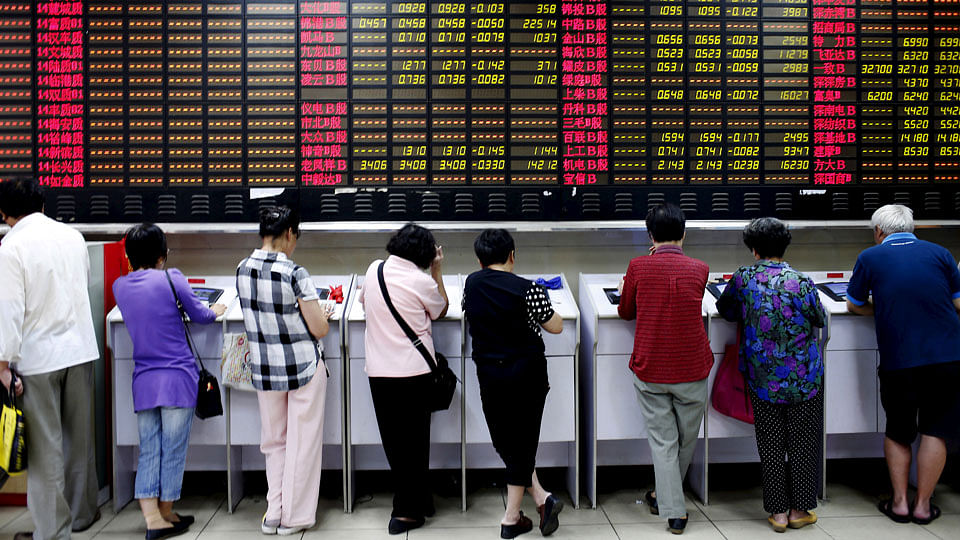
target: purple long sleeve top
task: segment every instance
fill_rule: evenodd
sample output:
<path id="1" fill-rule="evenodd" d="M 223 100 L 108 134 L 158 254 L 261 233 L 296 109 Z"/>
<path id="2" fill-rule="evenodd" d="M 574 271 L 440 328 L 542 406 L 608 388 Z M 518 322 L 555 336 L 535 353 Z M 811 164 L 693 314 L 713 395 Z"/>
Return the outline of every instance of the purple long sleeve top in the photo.
<path id="1" fill-rule="evenodd" d="M 115 281 L 113 288 L 114 295 L 133 343 L 134 368 L 132 388 L 135 412 L 161 407 L 175 407 L 192 408 L 196 406 L 197 388 L 199 374 L 195 359 L 187 343 L 182 322 L 169 284 L 162 270 L 147 269 L 134 272 Z M 179 270 L 170 269 L 169 274 L 187 313 L 193 323 L 207 324 L 216 320 L 216 315 L 195 296 L 187 280 Z"/>

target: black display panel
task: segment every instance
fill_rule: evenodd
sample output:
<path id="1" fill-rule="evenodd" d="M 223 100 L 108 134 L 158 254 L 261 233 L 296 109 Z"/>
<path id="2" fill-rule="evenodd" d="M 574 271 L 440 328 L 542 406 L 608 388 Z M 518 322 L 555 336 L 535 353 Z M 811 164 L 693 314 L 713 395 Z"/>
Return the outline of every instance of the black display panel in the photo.
<path id="1" fill-rule="evenodd" d="M 223 295 L 223 290 L 214 288 L 202 287 L 193 286 L 192 289 L 193 293 L 202 301 L 209 305 L 213 304 Z"/>
<path id="2" fill-rule="evenodd" d="M 614 305 L 618 305 L 620 301 L 621 296 L 621 292 L 616 288 L 604 288 L 603 291 L 606 297 L 610 303 Z"/>
<path id="3" fill-rule="evenodd" d="M 955 0 L 554 0 L 524 2 L 460 0 L 207 0 L 91 0 L 0 3 L 0 177 L 31 173 L 56 191 L 47 210 L 63 220 L 251 220 L 260 205 L 283 201 L 300 206 L 306 219 L 626 219 L 642 217 L 650 204 L 671 200 L 694 218 L 741 218 L 764 214 L 813 218 L 860 219 L 885 202 L 909 203 L 921 218 L 945 218 L 960 212 L 960 6 Z M 286 187 L 281 199 L 250 200 L 250 187 Z"/>
<path id="4" fill-rule="evenodd" d="M 725 282 L 712 282 L 707 284 L 707 289 L 715 298 L 719 299 L 723 293 L 728 283 L 729 282 L 723 281 Z"/>
<path id="5" fill-rule="evenodd" d="M 847 297 L 847 290 L 849 283 L 847 282 L 828 282 L 817 284 L 817 287 L 832 299 L 839 302 L 844 302 Z"/>

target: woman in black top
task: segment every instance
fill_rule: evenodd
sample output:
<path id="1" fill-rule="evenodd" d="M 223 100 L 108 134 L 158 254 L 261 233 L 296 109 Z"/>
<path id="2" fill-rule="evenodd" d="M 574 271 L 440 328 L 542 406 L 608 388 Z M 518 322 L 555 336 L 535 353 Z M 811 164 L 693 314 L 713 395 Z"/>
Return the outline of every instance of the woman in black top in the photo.
<path id="1" fill-rule="evenodd" d="M 506 510 L 501 526 L 501 538 L 512 538 L 532 530 L 532 523 L 520 510 L 524 489 L 534 498 L 540 515 L 540 530 L 544 536 L 552 534 L 559 525 L 557 515 L 563 507 L 560 499 L 542 488 L 536 476 L 535 461 L 545 400 L 549 388 L 541 327 L 551 333 L 562 332 L 562 318 L 554 311 L 543 287 L 513 274 L 515 252 L 514 241 L 505 229 L 487 229 L 480 234 L 474 244 L 476 254 L 483 269 L 470 275 L 465 282 L 463 304 L 473 342 L 473 357 L 476 363 L 482 406 L 493 444 L 506 465 L 508 490 Z"/>

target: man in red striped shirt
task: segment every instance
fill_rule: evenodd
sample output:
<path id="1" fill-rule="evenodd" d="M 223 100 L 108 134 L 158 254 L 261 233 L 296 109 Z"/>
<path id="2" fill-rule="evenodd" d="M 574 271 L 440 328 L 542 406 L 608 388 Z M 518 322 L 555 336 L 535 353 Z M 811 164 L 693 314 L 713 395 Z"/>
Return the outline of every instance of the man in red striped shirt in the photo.
<path id="1" fill-rule="evenodd" d="M 642 413 L 646 423 L 656 479 L 656 490 L 645 494 L 651 512 L 667 519 L 669 532 L 681 535 L 688 521 L 683 490 L 683 480 L 692 459 L 707 399 L 707 380 L 713 360 L 703 322 L 702 301 L 709 269 L 706 263 L 683 255 L 682 244 L 685 234 L 685 218 L 681 209 L 669 204 L 652 207 L 646 218 L 647 230 L 653 243 L 649 256 L 637 257 L 631 261 L 623 281 L 621 298 L 618 308 L 620 317 L 626 320 L 636 319 L 635 343 L 629 366 L 636 376 L 634 381 Z"/>

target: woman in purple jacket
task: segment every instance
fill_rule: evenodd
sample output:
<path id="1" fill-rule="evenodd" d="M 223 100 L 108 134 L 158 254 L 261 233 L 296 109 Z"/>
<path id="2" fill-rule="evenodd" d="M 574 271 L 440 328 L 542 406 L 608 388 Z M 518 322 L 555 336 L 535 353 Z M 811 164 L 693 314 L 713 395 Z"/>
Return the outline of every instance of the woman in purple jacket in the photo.
<path id="1" fill-rule="evenodd" d="M 132 228 L 125 234 L 125 251 L 134 271 L 113 284 L 114 295 L 133 343 L 135 364 L 132 384 L 134 407 L 138 419 L 140 450 L 135 485 L 135 496 L 139 501 L 146 523 L 146 540 L 154 540 L 183 533 L 194 520 L 192 516 L 182 516 L 173 512 L 173 502 L 179 499 L 192 421 L 196 404 L 199 374 L 195 359 L 186 340 L 183 323 L 171 287 L 171 281 L 192 323 L 209 324 L 226 311 L 225 305 L 215 304 L 208 308 L 195 296 L 185 277 L 176 269 L 164 270 L 168 250 L 164 232 L 154 224 L 142 224 Z"/>

